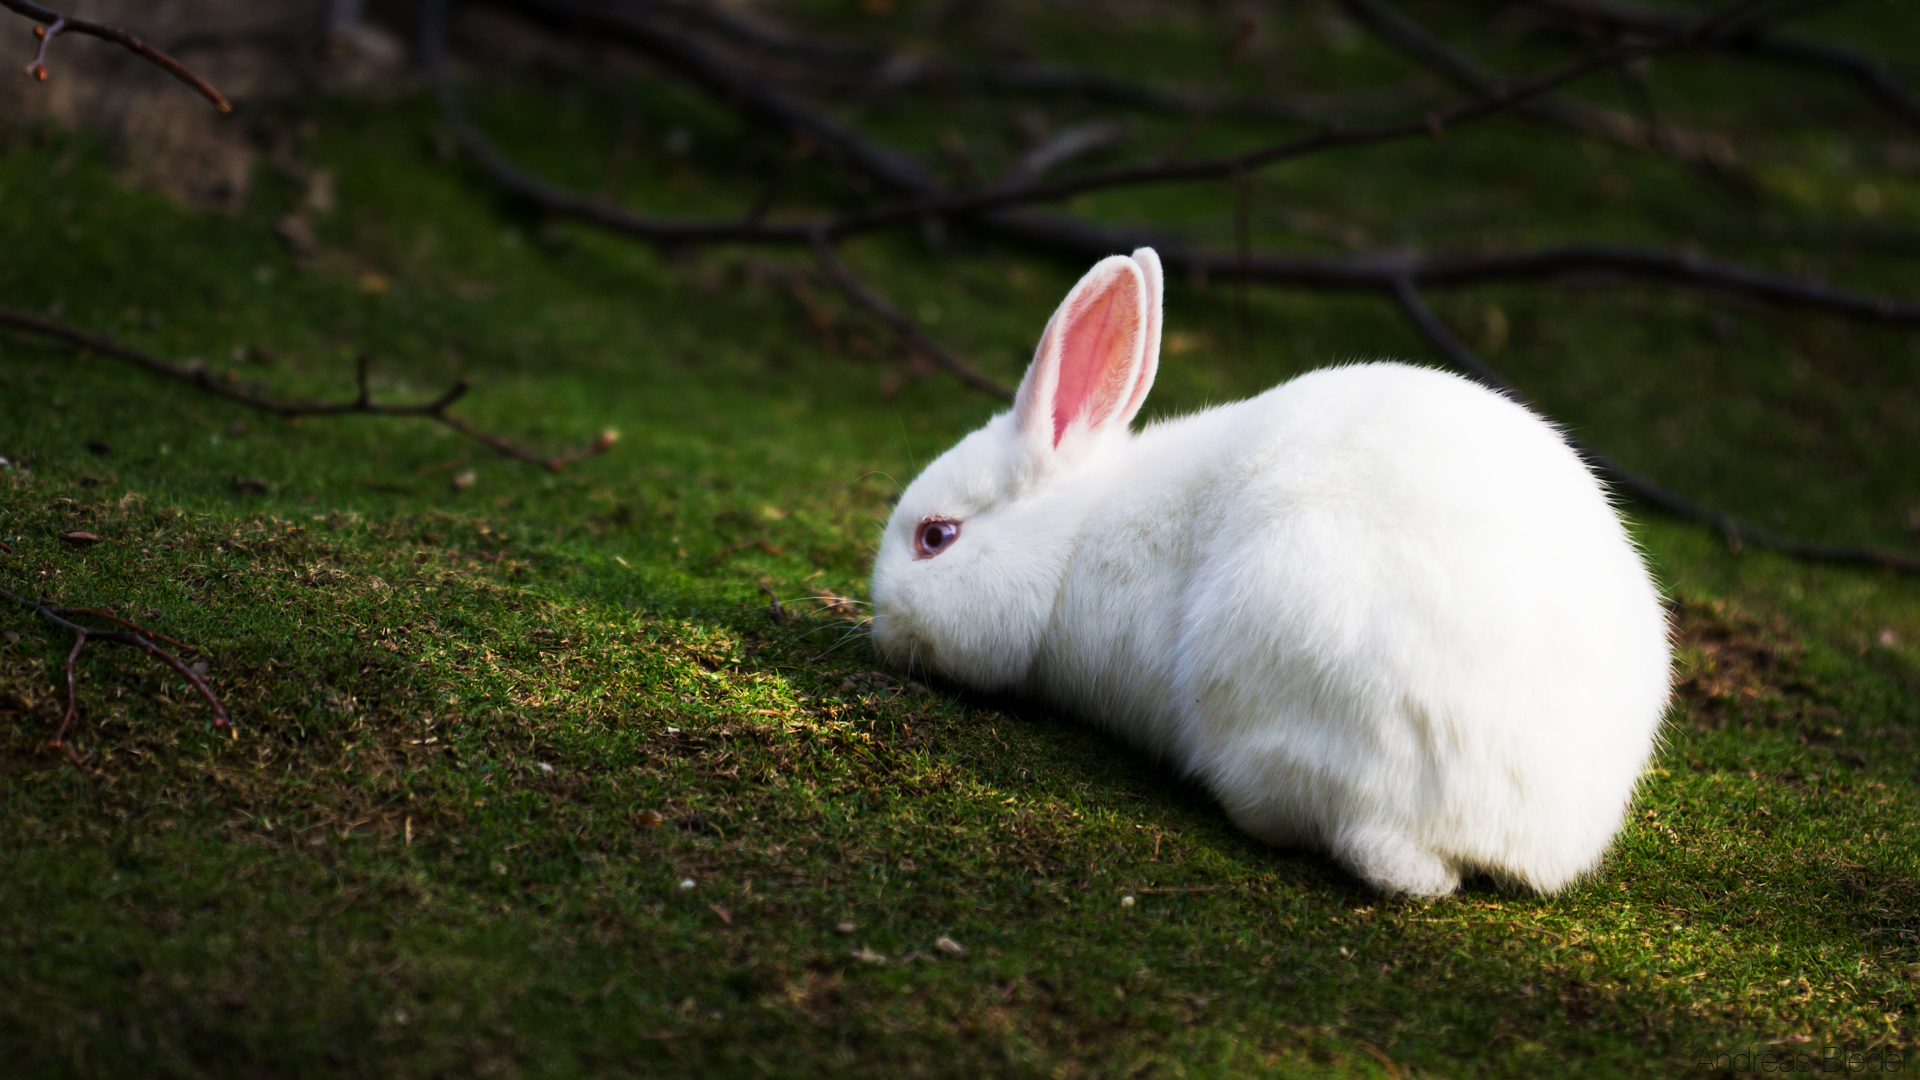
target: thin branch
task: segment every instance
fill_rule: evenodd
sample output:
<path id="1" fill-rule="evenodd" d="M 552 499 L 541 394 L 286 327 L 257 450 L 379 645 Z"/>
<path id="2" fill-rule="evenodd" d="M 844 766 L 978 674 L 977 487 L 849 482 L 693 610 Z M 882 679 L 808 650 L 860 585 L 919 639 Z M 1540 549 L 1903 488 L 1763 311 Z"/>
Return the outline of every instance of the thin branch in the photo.
<path id="1" fill-rule="evenodd" d="M 955 354 L 858 277 L 838 256 L 823 231 L 816 231 L 811 238 L 813 251 L 822 269 L 846 295 L 888 324 L 909 348 L 945 369 L 968 386 L 1003 400 L 1011 401 L 1014 395 L 1012 389 L 983 373 Z"/>
<path id="2" fill-rule="evenodd" d="M 453 86 L 447 60 L 447 42 L 452 0 L 428 0 L 421 10 L 419 45 L 421 66 L 435 92 L 445 121 L 478 165 L 501 187 L 553 214 L 580 221 L 620 234 L 657 243 L 769 242 L 796 245 L 806 243 L 806 228 L 770 226 L 749 218 L 738 220 L 667 219 L 637 213 L 606 201 L 574 194 L 548 183 L 517 167 L 483 135 L 461 104 Z"/>
<path id="3" fill-rule="evenodd" d="M 25 313 L 0 309 L 0 327 L 54 339 L 79 349 L 98 353 L 127 362 L 148 372 L 241 405 L 285 418 L 358 414 L 419 417 L 434 420 L 506 456 L 554 471 L 609 449 L 618 437 L 609 430 L 584 447 L 555 456 L 542 455 L 500 436 L 482 430 L 446 411 L 469 391 L 468 383 L 462 378 L 432 401 L 410 404 L 386 404 L 372 401 L 367 383 L 369 359 L 363 354 L 356 365 L 357 394 L 353 399 L 336 402 L 297 401 L 272 398 L 239 385 L 228 372 L 221 379 L 202 364 L 173 364 L 121 343 L 52 320 Z"/>
<path id="4" fill-rule="evenodd" d="M 1528 252 L 1472 256 L 1256 256 L 1249 259 L 1192 248 L 1169 236 L 1034 213 L 981 213 L 1025 203 L 1062 199 L 1089 190 L 1133 184 L 1230 177 L 1244 168 L 1331 149 L 1429 135 L 1429 122 L 1445 127 L 1497 112 L 1502 102 L 1489 98 L 1465 102 L 1426 118 L 1354 132 L 1328 131 L 1235 158 L 1118 170 L 1065 180 L 1028 183 L 964 192 L 932 191 L 919 197 L 806 224 L 656 218 L 559 190 L 518 170 L 472 126 L 452 94 L 445 63 L 447 19 L 452 0 L 432 0 L 423 12 L 421 53 L 455 130 L 495 181 L 551 212 L 652 242 L 752 242 L 812 246 L 819 231 L 832 240 L 938 217 L 962 216 L 1000 235 L 1076 255 L 1100 256 L 1145 245 L 1157 246 L 1170 269 L 1205 276 L 1310 288 L 1382 290 L 1399 274 L 1425 287 L 1449 287 L 1494 280 L 1531 280 L 1562 273 L 1599 271 L 1748 294 L 1773 302 L 1817 309 L 1868 321 L 1920 327 L 1920 305 L 1828 287 L 1682 253 L 1598 245 L 1568 245 Z M 1527 86 L 1502 90 L 1511 103 L 1582 73 L 1663 49 L 1682 47 L 1691 33 L 1706 33 L 1752 5 L 1744 3 L 1689 24 L 1690 29 L 1665 39 L 1596 53 Z M 892 152 L 869 146 L 858 159 L 877 160 Z M 837 128 L 844 143 L 865 143 L 864 136 Z M 708 73 L 718 79 L 733 69 L 715 60 Z M 544 7 L 543 0 L 521 0 L 521 7 Z M 789 98 L 782 109 L 804 108 Z M 809 127 L 823 131 L 826 121 L 815 121 Z"/>
<path id="5" fill-rule="evenodd" d="M 1858 81 L 1892 111 L 1910 123 L 1920 126 L 1920 96 L 1881 62 L 1865 54 L 1829 43 L 1782 35 L 1761 26 L 1744 25 L 1725 28 L 1703 37 L 1698 44 L 1703 47 L 1743 53 L 1784 63 L 1838 73 Z M 1521 4 L 1566 18 L 1583 20 L 1642 34 L 1670 33 L 1685 18 L 1657 9 L 1601 0 L 1519 0 Z"/>
<path id="6" fill-rule="evenodd" d="M 1629 115 L 1561 95 L 1544 93 L 1515 107 L 1521 114 L 1635 148 L 1659 150 L 1678 161 L 1724 169 L 1736 159 L 1730 142 L 1722 137 L 1670 127 L 1658 127 Z M 1452 48 L 1384 0 L 1340 0 L 1346 11 L 1399 51 L 1470 92 L 1485 97 L 1496 96 L 1507 83 L 1507 78 Z M 1669 36 L 1687 32 L 1691 24 L 1683 20 L 1662 32 Z"/>
<path id="7" fill-rule="evenodd" d="M 1534 282 L 1570 274 L 1608 274 L 1628 278 L 1665 281 L 1698 289 L 1750 296 L 1776 304 L 1819 310 L 1865 322 L 1920 328 L 1920 303 L 1854 292 L 1686 253 L 1600 244 L 1571 244 L 1520 252 L 1421 256 L 1390 252 L 1331 256 L 1266 254 L 1243 260 L 1238 254 L 1191 247 L 1166 234 L 1133 228 L 1099 225 L 1057 215 L 1020 213 L 995 215 L 993 229 L 1004 236 L 1080 256 L 1098 257 L 1143 246 L 1155 246 L 1169 272 L 1206 280 L 1250 280 L 1279 286 L 1334 291 L 1386 291 L 1396 277 L 1406 277 L 1425 288 L 1455 288 L 1500 281 Z"/>
<path id="8" fill-rule="evenodd" d="M 1137 82 L 1096 70 L 1055 63 L 1024 61 L 973 64 L 947 61 L 917 53 L 771 30 L 715 5 L 672 0 L 633 0 L 626 6 L 705 31 L 734 46 L 746 48 L 769 59 L 806 65 L 813 75 L 848 80 L 890 92 L 916 86 L 967 86 L 992 91 L 1071 96 L 1132 109 L 1187 115 L 1207 110 L 1220 117 L 1280 123 L 1320 123 L 1367 108 L 1402 102 L 1423 90 L 1411 84 L 1342 94 L 1302 95 L 1277 100 L 1263 95 L 1222 97 L 1190 88 Z"/>
<path id="9" fill-rule="evenodd" d="M 610 429 L 603 430 L 594 440 L 577 448 L 555 455 L 544 455 L 521 446 L 502 436 L 487 432 L 458 417 L 441 412 L 426 414 L 455 431 L 487 446 L 503 456 L 541 467 L 552 472 L 558 472 L 570 465 L 607 452 L 618 440 L 618 433 Z"/>
<path id="10" fill-rule="evenodd" d="M 236 726 L 218 698 L 204 679 L 176 656 L 157 646 L 154 639 L 164 640 L 188 651 L 198 651 L 195 647 L 181 645 L 113 614 L 111 610 L 58 608 L 34 601 L 0 587 L 0 599 L 11 601 L 32 611 L 43 620 L 74 635 L 75 640 L 63 667 L 68 691 L 68 704 L 61 723 L 47 746 L 62 751 L 69 761 L 84 772 L 93 772 L 66 742 L 66 735 L 78 715 L 76 661 L 89 640 L 125 646 L 144 652 L 175 670 L 205 699 L 213 711 L 215 728 L 225 728 L 230 737 L 237 739 Z M 103 617 L 128 629 L 122 630 L 102 630 L 74 622 L 68 617 L 81 615 Z"/>
<path id="11" fill-rule="evenodd" d="M 41 81 L 48 78 L 46 63 L 47 52 L 53 38 L 66 33 L 77 33 L 92 36 L 118 44 L 169 73 L 204 96 L 222 113 L 231 113 L 234 107 L 217 89 L 179 61 L 120 27 L 66 16 L 26 0 L 0 0 L 1 6 L 44 25 L 35 31 L 41 42 L 36 58 L 26 69 L 26 73 Z"/>
<path id="12" fill-rule="evenodd" d="M 1886 569 L 1920 575 L 1920 555 L 1877 548 L 1814 543 L 1776 534 L 1686 498 L 1625 467 L 1604 454 L 1569 436 L 1568 442 L 1592 468 L 1614 486 L 1646 504 L 1681 519 L 1707 525 L 1721 533 L 1736 553 L 1748 546 L 1776 551 L 1807 561 Z M 1479 382 L 1519 400 L 1524 400 L 1514 386 L 1476 354 L 1426 305 L 1413 281 L 1402 275 L 1391 282 L 1391 296 L 1412 325 L 1456 367 Z"/>
<path id="13" fill-rule="evenodd" d="M 761 583 L 759 587 L 762 592 L 769 596 L 770 600 L 769 614 L 775 624 L 785 624 L 790 616 L 769 584 Z"/>
<path id="14" fill-rule="evenodd" d="M 1112 148 L 1124 142 L 1127 136 L 1127 128 L 1118 122 L 1107 120 L 1097 120 L 1070 126 L 1054 133 L 1022 154 L 1001 177 L 1002 182 L 1030 181 L 1036 179 L 1078 157 Z"/>
<path id="15" fill-rule="evenodd" d="M 1488 93 L 1466 99 L 1416 118 L 1356 129 L 1338 127 L 1231 156 L 1188 162 L 1159 163 L 1122 168 L 1055 181 L 991 188 L 924 198 L 849 216 L 834 229 L 836 233 L 930 215 L 969 214 L 1026 204 L 1060 201 L 1076 195 L 1113 188 L 1218 179 L 1326 151 L 1377 145 L 1410 138 L 1436 136 L 1449 128 L 1484 119 L 1522 105 L 1574 80 L 1644 57 L 1689 46 L 1699 36 L 1740 17 L 1759 0 L 1744 0 L 1689 24 L 1687 30 L 1653 40 L 1626 42 L 1596 51 L 1527 82 L 1500 85 Z"/>
<path id="16" fill-rule="evenodd" d="M 625 7 L 664 15 L 708 31 L 736 45 L 748 47 L 770 57 L 802 61 L 841 68 L 874 68 L 886 64 L 891 56 L 889 50 L 873 46 L 799 36 L 789 32 L 769 30 L 755 22 L 740 17 L 716 4 L 692 2 L 685 0 L 629 0 Z"/>
<path id="17" fill-rule="evenodd" d="M 561 21 L 576 28 L 614 37 L 642 50 L 749 117 L 812 143 L 823 155 L 903 193 L 922 193 L 937 186 L 933 176 L 918 162 L 890 148 L 864 138 L 787 94 L 782 88 L 718 54 L 699 41 L 642 18 L 579 0 L 513 0 L 514 6 L 547 22 Z M 422 18 L 440 20 L 442 37 L 451 0 L 428 0 Z"/>
<path id="18" fill-rule="evenodd" d="M 1160 86 L 1123 79 L 1098 71 L 1057 64 L 1026 62 L 971 66 L 924 61 L 909 68 L 911 79 L 900 79 L 901 86 L 911 81 L 978 86 L 989 90 L 1078 97 L 1114 106 L 1189 116 L 1205 111 L 1222 118 L 1272 123 L 1320 124 L 1351 118 L 1354 114 L 1402 104 L 1422 94 L 1425 88 L 1411 83 L 1341 94 L 1296 95 L 1284 98 L 1249 95 L 1218 96 L 1183 87 Z"/>
<path id="19" fill-rule="evenodd" d="M 155 640 L 188 652 L 199 652 L 198 647 L 177 640 L 147 629 L 137 624 L 119 617 L 109 608 L 85 608 L 81 609 L 62 609 L 64 615 L 83 615 L 105 619 L 129 630 L 141 633 Z"/>

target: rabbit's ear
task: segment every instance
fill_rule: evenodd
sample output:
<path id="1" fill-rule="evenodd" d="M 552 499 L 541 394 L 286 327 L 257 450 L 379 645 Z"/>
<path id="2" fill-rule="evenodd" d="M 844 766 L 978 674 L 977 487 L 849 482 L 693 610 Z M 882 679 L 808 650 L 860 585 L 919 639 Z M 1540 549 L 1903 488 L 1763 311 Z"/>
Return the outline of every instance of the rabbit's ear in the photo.
<path id="1" fill-rule="evenodd" d="M 1145 345 L 1143 360 L 1130 397 L 1122 412 L 1127 424 L 1138 413 L 1156 377 L 1163 330 L 1162 316 L 1164 293 L 1163 269 L 1157 253 L 1151 246 L 1135 249 L 1131 257 L 1142 272 L 1146 298 Z"/>
<path id="2" fill-rule="evenodd" d="M 1017 425 L 1029 444 L 1042 453 L 1077 448 L 1062 446 L 1127 424 L 1137 411 L 1151 377 L 1149 357 L 1157 355 L 1158 309 L 1157 286 L 1150 295 L 1148 273 L 1158 271 L 1157 257 L 1148 262 L 1113 255 L 1096 264 L 1071 291 L 1051 319 L 1016 396 L 1014 411 Z"/>

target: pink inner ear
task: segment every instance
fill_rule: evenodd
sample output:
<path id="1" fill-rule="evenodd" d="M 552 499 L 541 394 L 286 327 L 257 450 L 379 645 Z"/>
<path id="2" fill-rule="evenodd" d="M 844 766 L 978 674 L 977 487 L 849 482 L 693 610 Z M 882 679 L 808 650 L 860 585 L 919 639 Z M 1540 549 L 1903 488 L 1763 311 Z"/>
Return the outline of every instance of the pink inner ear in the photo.
<path id="1" fill-rule="evenodd" d="M 1053 399 L 1054 446 L 1058 445 L 1068 426 L 1077 417 L 1085 415 L 1095 428 L 1127 400 L 1132 390 L 1133 360 L 1140 348 L 1145 319 L 1136 271 L 1123 265 L 1083 296 L 1059 319 L 1059 375 Z"/>

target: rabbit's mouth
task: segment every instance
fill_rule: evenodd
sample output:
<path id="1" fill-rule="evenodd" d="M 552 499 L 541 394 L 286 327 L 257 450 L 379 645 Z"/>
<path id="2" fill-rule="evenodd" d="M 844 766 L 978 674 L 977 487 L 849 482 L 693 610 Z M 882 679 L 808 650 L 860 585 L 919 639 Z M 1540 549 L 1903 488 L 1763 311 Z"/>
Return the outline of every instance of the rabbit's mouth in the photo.
<path id="1" fill-rule="evenodd" d="M 878 654 L 888 665 L 912 675 L 931 670 L 932 647 L 912 630 L 899 627 L 899 619 L 876 613 L 870 625 L 871 639 Z"/>

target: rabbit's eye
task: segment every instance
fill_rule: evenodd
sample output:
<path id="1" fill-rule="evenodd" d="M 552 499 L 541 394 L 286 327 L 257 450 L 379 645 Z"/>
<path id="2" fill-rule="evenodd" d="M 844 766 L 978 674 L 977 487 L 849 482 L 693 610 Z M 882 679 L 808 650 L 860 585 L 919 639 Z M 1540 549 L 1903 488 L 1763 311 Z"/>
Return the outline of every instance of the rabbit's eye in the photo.
<path id="1" fill-rule="evenodd" d="M 939 554 L 953 544 L 960 532 L 960 523 L 944 519 L 930 519 L 918 525 L 915 535 L 915 548 L 916 558 L 924 559 Z"/>

